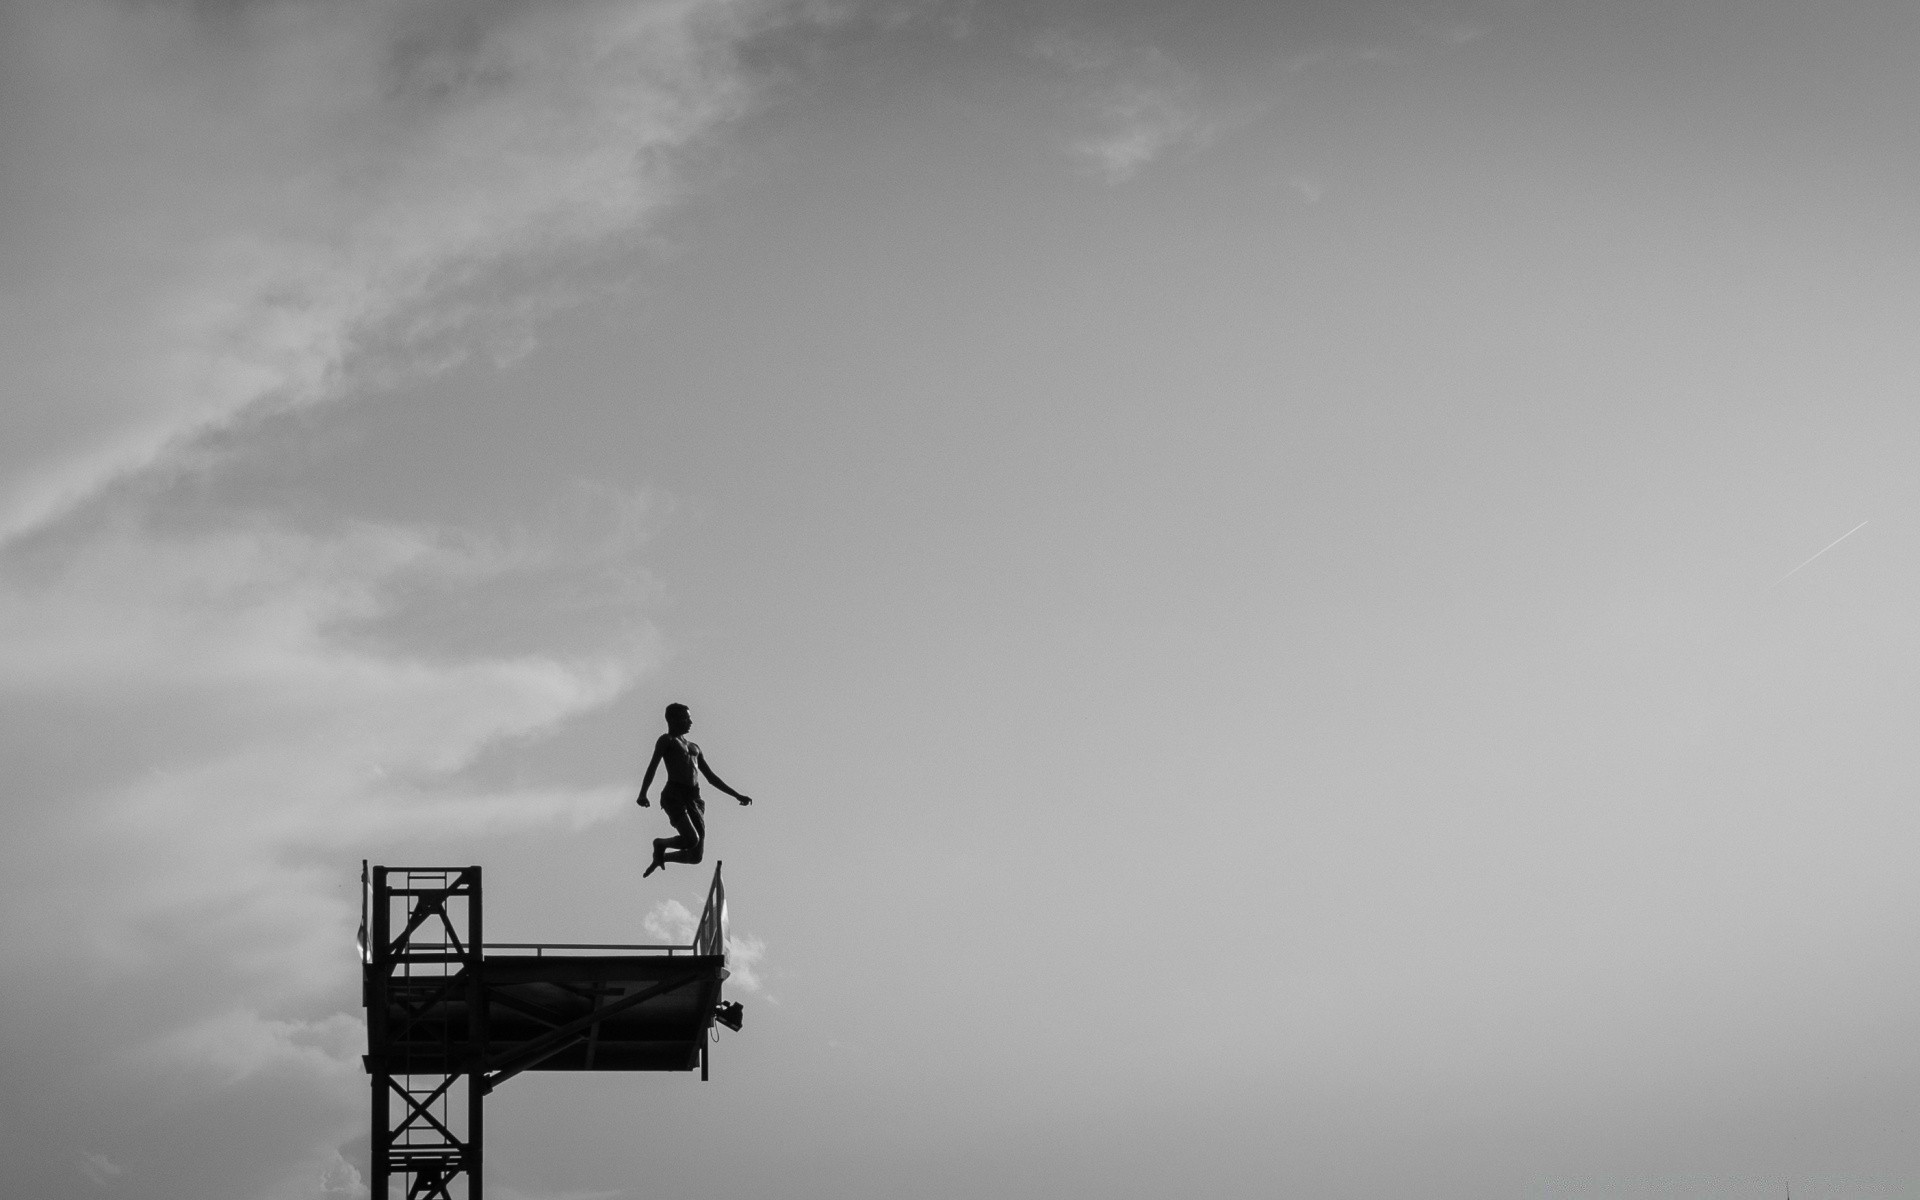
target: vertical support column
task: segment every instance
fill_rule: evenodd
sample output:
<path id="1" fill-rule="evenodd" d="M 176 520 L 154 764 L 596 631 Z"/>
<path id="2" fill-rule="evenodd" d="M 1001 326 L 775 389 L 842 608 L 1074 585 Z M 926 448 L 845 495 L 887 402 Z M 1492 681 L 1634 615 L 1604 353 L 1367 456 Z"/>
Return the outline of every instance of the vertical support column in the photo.
<path id="1" fill-rule="evenodd" d="M 467 957 L 462 969 L 466 977 L 466 997 L 469 1043 L 467 1069 L 468 1137 L 467 1150 L 468 1200 L 483 1200 L 483 1176 L 484 1130 L 483 1109 L 485 1071 L 487 1051 L 487 1009 L 485 987 L 481 868 L 478 864 L 468 867 L 465 873 L 469 886 Z"/>
<path id="2" fill-rule="evenodd" d="M 386 866 L 375 866 L 372 872 L 371 909 L 367 923 L 368 943 L 363 962 L 363 997 L 367 1015 L 368 1053 L 364 1061 L 370 1077 L 371 1095 L 370 1130 L 371 1200 L 389 1200 L 392 1164 L 391 1076 L 386 1058 L 389 1001 L 387 985 L 391 969 L 391 929 Z"/>
<path id="3" fill-rule="evenodd" d="M 372 1200 L 389 1200 L 396 1176 L 408 1200 L 456 1200 L 455 1182 L 465 1178 L 464 1200 L 482 1200 L 482 1096 L 487 1034 L 480 868 L 373 868 L 363 989 L 367 1015 L 370 1098 Z M 393 930 L 395 900 L 402 900 L 401 930 Z M 468 1077 L 464 1098 L 456 1089 L 462 1074 Z"/>

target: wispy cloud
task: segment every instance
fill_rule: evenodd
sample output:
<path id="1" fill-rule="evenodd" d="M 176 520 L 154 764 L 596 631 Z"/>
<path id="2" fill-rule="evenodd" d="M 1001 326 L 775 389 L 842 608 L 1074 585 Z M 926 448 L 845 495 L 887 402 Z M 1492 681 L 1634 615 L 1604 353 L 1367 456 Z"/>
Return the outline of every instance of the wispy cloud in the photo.
<path id="1" fill-rule="evenodd" d="M 107 1188 L 124 1174 L 124 1169 L 104 1154 L 89 1153 L 80 1160 L 78 1167 L 81 1174 L 98 1188 Z"/>
<path id="2" fill-rule="evenodd" d="M 449 582 L 483 595 L 489 585 L 532 570 L 522 550 L 430 528 L 362 525 L 329 534 L 304 534 L 265 524 L 173 538 L 130 526 L 98 535 L 50 563 L 17 553 L 0 596 L 0 625 L 35 635 L 0 639 L 0 700 L 15 710 L 14 738 L 36 728 L 28 705 L 57 704 L 86 715 L 97 743 L 84 774 L 96 778 L 83 806 L 64 809 L 63 824 L 72 825 L 89 811 L 101 814 L 98 833 L 189 841 L 178 853 L 219 856 L 243 850 L 242 862 L 292 840 L 331 845 L 381 829 L 440 820 L 456 808 L 471 822 L 550 818 L 578 810 L 578 799 L 492 792 L 469 796 L 459 775 L 489 743 L 537 733 L 619 696 L 653 655 L 651 635 L 626 612 L 601 614 L 604 639 L 593 653 L 570 659 L 546 654 L 426 653 L 382 632 L 417 606 L 446 606 Z M 71 773 L 32 773 L 50 748 L 26 741 L 9 748 L 23 769 L 23 798 L 56 795 Z M 555 549 L 539 568 L 554 582 L 616 567 L 591 555 L 571 558 Z M 168 830 L 191 825 L 191 839 Z"/>
<path id="3" fill-rule="evenodd" d="M 217 1083 L 234 1084 L 264 1071 L 285 1070 L 328 1077 L 357 1091 L 362 1077 L 358 1058 L 364 1047 L 364 1028 L 358 1020 L 339 1012 L 315 1021 L 270 1019 L 249 1011 L 233 1009 L 164 1036 L 146 1049 L 154 1062 L 209 1074 Z"/>
<path id="4" fill-rule="evenodd" d="M 1358 7 L 1338 19 L 1294 21 L 1284 6 L 1188 6 L 1178 20 L 1157 20 L 1173 10 L 1070 2 L 1037 13 L 1011 4 L 999 16 L 1016 27 L 1032 29 L 1027 20 L 1048 22 L 1023 40 L 1025 54 L 1053 67 L 1065 81 L 1066 102 L 1079 128 L 1067 137 L 1068 152 L 1110 183 L 1123 183 L 1172 153 L 1206 148 L 1253 124 L 1286 115 L 1288 98 L 1326 74 L 1403 65 L 1430 54 L 1458 49 L 1481 39 L 1529 0 L 1490 0 L 1462 5 L 1446 0 L 1373 10 Z"/>
<path id="5" fill-rule="evenodd" d="M 301 1105 L 352 1113 L 358 1091 L 358 1017 L 340 990 L 358 899 L 337 876 L 342 851 L 428 838 L 592 823 L 621 810 L 624 788 L 497 781 L 475 770 L 489 748 L 546 736 L 620 696 L 656 656 L 651 634 L 616 599 L 602 612 L 571 610 L 569 623 L 591 619 L 601 630 L 596 649 L 574 655 L 414 647 L 390 627 L 418 607 L 458 620 L 453 598 L 519 576 L 575 596 L 630 557 L 593 540 L 571 550 L 557 534 L 539 554 L 525 544 L 427 528 L 363 525 L 318 535 L 260 526 L 171 537 L 128 524 L 52 554 L 13 553 L 0 595 L 0 628 L 35 632 L 0 639 L 0 745 L 13 767 L 12 826 L 0 888 L 10 912 L 58 912 L 58 921 L 16 921 L 0 934 L 0 948 L 28 970 L 9 986 L 10 1019 L 0 1024 L 17 1086 L 98 1088 L 114 1077 L 113 1102 L 164 1091 L 178 1112 L 240 1092 L 306 1097 L 276 1103 L 323 1138 Z M 145 1177 L 168 1151 L 137 1139 L 105 1149 Z"/>
<path id="6" fill-rule="evenodd" d="M 1095 130 L 1072 139 L 1070 150 L 1112 183 L 1124 182 L 1163 154 L 1182 145 L 1203 145 L 1217 133 L 1217 123 L 1207 116 L 1198 97 L 1198 80 L 1154 46 L 1075 35 L 1056 28 L 1035 37 L 1029 46 L 1031 54 L 1066 70 L 1074 81 L 1078 106 Z"/>
<path id="7" fill-rule="evenodd" d="M 262 406 L 299 406 L 340 394 L 359 353 L 385 347 L 420 362 L 421 344 L 494 317 L 510 324 L 529 299 L 525 281 L 500 302 L 472 285 L 501 266 L 528 267 L 638 230 L 679 191 L 675 152 L 711 134 L 748 105 L 752 92 L 731 51 L 739 38 L 770 21 L 781 6 L 760 0 L 458 4 L 426 0 L 132 6 L 84 0 L 22 8 L 3 65 L 33 91 L 34 105 L 13 105 L 0 130 L 12 204 L 0 250 L 12 281 L 0 318 L 12 391 L 0 423 L 0 534 L 17 534 L 60 516 L 116 476 L 151 465 L 188 439 Z"/>

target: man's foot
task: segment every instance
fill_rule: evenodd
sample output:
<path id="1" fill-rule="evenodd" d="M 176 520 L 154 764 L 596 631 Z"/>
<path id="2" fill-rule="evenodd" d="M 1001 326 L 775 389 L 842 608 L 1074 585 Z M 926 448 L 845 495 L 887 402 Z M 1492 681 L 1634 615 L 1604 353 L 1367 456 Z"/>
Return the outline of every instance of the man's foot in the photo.
<path id="1" fill-rule="evenodd" d="M 643 874 L 644 879 L 656 871 L 662 869 L 665 864 L 663 859 L 664 843 L 657 838 L 654 842 L 654 856 L 651 864 Z"/>

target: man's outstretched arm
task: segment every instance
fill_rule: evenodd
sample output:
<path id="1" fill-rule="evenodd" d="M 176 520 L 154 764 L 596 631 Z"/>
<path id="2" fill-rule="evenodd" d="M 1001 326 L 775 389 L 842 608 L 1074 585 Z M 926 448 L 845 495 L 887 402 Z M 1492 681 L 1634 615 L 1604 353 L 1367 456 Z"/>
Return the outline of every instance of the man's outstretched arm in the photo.
<path id="1" fill-rule="evenodd" d="M 636 803 L 640 806 L 645 807 L 650 806 L 650 802 L 646 796 L 662 757 L 662 750 L 657 742 L 654 753 L 646 769 Z"/>
<path id="2" fill-rule="evenodd" d="M 735 798 L 743 805 L 750 805 L 754 802 L 750 797 L 734 790 L 721 780 L 713 771 L 702 754 L 699 758 L 699 769 L 706 779 L 710 782 L 719 790 Z"/>

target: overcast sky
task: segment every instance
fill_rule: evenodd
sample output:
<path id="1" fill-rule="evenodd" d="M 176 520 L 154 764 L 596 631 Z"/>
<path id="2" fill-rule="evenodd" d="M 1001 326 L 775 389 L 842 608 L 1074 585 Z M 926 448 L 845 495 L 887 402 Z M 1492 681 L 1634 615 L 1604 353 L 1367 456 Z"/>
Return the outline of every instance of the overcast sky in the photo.
<path id="1" fill-rule="evenodd" d="M 686 701 L 714 766 L 756 806 L 710 805 L 711 855 L 726 860 L 747 1027 L 716 1046 L 714 1075 L 519 1076 L 489 1102 L 489 1195 L 510 1200 L 1277 1197 L 1920 1197 L 1920 749 L 1920 479 L 1920 9 L 1902 0 L 1244 0 L 0 0 L 0 898 L 0 1192 L 41 1200 L 313 1200 L 364 1196 L 366 1083 L 354 933 L 359 862 L 484 864 L 490 936 L 640 942 L 672 901 L 698 909 L 704 869 L 639 878 L 664 818 L 631 804 L 665 702 Z"/>

